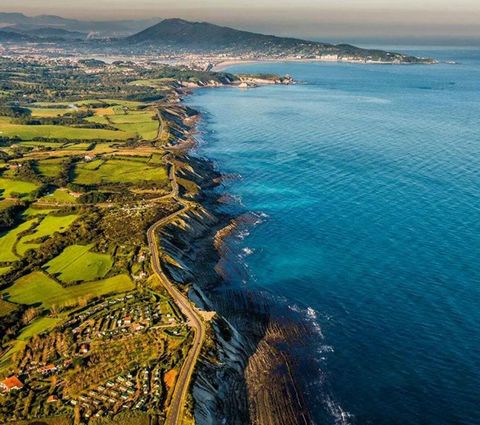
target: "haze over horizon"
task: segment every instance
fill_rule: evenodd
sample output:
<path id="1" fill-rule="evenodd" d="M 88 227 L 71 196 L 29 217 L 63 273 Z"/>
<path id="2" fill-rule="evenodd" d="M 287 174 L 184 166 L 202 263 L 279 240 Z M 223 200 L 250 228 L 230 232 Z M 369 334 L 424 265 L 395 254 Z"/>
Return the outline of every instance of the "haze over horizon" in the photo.
<path id="1" fill-rule="evenodd" d="M 386 0 L 341 0 L 333 6 L 325 0 L 308 1 L 300 0 L 293 6 L 284 1 L 266 0 L 242 0 L 233 5 L 226 5 L 220 0 L 205 0 L 201 5 L 192 1 L 187 1 L 173 7 L 167 0 L 135 0 L 135 7 L 131 6 L 131 0 L 84 0 L 81 4 L 73 5 L 60 0 L 3 0 L 0 8 L 0 12 L 20 12 L 28 15 L 53 14 L 68 18 L 95 20 L 113 20 L 151 18 L 156 16 L 160 19 L 178 17 L 190 20 L 200 20 L 251 31 L 288 36 L 303 37 L 315 39 L 323 38 L 343 40 L 348 39 L 417 39 L 480 38 L 480 3 L 475 0 L 460 0 L 453 4 L 445 0 L 406 0 L 400 4 L 392 4 Z"/>

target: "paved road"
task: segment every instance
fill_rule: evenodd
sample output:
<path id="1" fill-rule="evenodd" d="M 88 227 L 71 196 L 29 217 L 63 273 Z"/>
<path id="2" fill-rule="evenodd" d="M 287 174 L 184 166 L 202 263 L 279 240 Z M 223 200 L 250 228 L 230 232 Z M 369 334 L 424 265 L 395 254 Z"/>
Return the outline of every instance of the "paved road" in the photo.
<path id="1" fill-rule="evenodd" d="M 173 197 L 183 206 L 180 210 L 162 219 L 155 223 L 148 229 L 147 234 L 150 251 L 151 251 L 153 268 L 165 288 L 187 319 L 189 325 L 193 331 L 194 335 L 192 345 L 179 373 L 171 402 L 167 414 L 166 425 L 181 425 L 183 421 L 185 404 L 193 372 L 201 350 L 205 337 L 206 332 L 204 323 L 200 315 L 188 298 L 178 290 L 176 285 L 169 280 L 162 269 L 159 254 L 156 233 L 159 229 L 168 224 L 178 216 L 188 211 L 191 207 L 191 203 L 184 200 L 179 197 L 174 165 L 171 163 L 171 177 L 172 191 Z"/>

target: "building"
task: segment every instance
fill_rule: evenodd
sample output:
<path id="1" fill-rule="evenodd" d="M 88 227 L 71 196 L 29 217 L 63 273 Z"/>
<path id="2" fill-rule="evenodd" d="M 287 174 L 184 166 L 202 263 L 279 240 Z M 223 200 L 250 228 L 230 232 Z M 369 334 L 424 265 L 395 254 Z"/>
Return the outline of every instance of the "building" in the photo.
<path id="1" fill-rule="evenodd" d="M 4 392 L 9 392 L 13 390 L 19 390 L 23 388 L 23 384 L 16 376 L 12 376 L 12 377 L 7 378 L 0 382 L 0 389 Z"/>
<path id="2" fill-rule="evenodd" d="M 38 369 L 38 372 L 42 374 L 43 375 L 49 375 L 57 371 L 57 367 L 56 366 L 52 364 L 49 364 L 45 366 Z"/>

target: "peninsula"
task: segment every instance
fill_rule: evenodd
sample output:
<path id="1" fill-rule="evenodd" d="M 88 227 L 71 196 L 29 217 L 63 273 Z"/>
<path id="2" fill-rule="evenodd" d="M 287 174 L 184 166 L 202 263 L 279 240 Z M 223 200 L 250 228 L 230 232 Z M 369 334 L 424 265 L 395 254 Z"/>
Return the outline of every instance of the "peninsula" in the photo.
<path id="1" fill-rule="evenodd" d="M 201 63 L 206 70 L 219 63 L 227 61 L 276 60 L 310 60 L 334 62 L 407 64 L 425 64 L 436 63 L 432 58 L 422 58 L 395 52 L 373 49 L 366 49 L 347 44 L 334 44 L 308 40 L 255 33 L 217 25 L 206 22 L 193 22 L 177 18 L 160 20 L 153 25 L 151 20 L 136 22 L 113 22 L 109 24 L 104 22 L 84 22 L 55 17 L 28 17 L 16 14 L 0 14 L 3 24 L 0 28 L 0 43 L 4 43 L 3 48 L 9 51 L 15 46 L 23 48 L 33 45 L 34 49 L 40 47 L 44 52 L 51 51 L 52 55 L 60 51 L 72 54 L 82 53 L 122 56 L 137 56 L 177 63 Z M 145 29 L 135 32 L 133 29 L 143 25 Z M 105 28 L 111 28 L 110 34 L 105 32 Z M 119 34 L 118 28 L 123 28 L 122 35 Z"/>

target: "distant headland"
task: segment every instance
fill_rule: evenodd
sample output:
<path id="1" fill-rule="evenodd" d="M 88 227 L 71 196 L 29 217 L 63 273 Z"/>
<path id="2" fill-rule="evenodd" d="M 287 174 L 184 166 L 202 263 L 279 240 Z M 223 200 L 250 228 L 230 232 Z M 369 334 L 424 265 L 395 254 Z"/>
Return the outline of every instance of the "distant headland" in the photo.
<path id="1" fill-rule="evenodd" d="M 0 46 L 29 43 L 48 45 L 76 52 L 87 50 L 105 53 L 148 55 L 162 55 L 171 59 L 203 57 L 206 67 L 210 62 L 212 66 L 225 61 L 288 60 L 311 60 L 337 62 L 399 64 L 426 64 L 437 63 L 433 59 L 413 56 L 400 53 L 375 49 L 366 49 L 347 44 L 334 44 L 308 40 L 249 32 L 204 22 L 192 22 L 178 18 L 134 21 L 108 22 L 81 21 L 52 16 L 28 17 L 22 14 L 0 13 Z"/>

